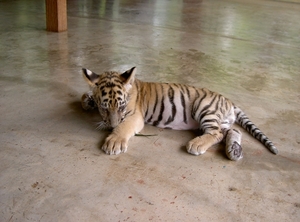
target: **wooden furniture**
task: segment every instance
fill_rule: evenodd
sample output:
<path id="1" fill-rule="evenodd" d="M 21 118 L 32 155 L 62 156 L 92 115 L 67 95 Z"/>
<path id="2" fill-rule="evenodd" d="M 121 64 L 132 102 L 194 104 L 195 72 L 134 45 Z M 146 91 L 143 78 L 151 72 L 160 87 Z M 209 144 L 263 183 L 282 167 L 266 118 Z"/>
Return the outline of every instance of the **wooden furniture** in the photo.
<path id="1" fill-rule="evenodd" d="M 45 0 L 46 2 L 46 26 L 47 31 L 58 32 L 66 31 L 67 29 L 67 7 L 66 0 Z"/>

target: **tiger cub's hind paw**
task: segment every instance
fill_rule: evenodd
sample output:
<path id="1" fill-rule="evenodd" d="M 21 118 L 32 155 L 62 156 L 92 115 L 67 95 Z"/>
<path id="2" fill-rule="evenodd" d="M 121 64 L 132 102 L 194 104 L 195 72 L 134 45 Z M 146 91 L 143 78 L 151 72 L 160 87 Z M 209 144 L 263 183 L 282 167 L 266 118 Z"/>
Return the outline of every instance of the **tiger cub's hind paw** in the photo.
<path id="1" fill-rule="evenodd" d="M 186 146 L 188 154 L 189 153 L 195 155 L 201 155 L 205 153 L 206 151 L 210 146 L 205 137 L 206 136 L 200 136 L 202 137 L 197 137 L 188 142 L 187 146 Z"/>
<path id="2" fill-rule="evenodd" d="M 230 146 L 226 147 L 226 151 L 227 157 L 231 160 L 237 161 L 238 160 L 243 158 L 242 148 L 240 144 L 238 144 L 235 140 Z"/>
<path id="3" fill-rule="evenodd" d="M 241 144 L 241 139 L 242 135 L 240 131 L 235 129 L 230 129 L 227 131 L 226 140 L 226 153 L 227 157 L 231 160 L 236 161 L 242 158 L 243 156 Z"/>

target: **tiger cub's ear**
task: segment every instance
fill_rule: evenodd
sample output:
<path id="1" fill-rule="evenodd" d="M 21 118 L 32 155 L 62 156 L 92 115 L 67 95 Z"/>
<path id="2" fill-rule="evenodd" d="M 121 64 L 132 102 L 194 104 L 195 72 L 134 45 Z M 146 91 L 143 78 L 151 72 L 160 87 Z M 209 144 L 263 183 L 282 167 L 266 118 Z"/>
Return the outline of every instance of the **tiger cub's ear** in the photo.
<path id="1" fill-rule="evenodd" d="M 135 78 L 136 68 L 137 67 L 135 67 L 131 68 L 132 69 L 126 71 L 122 74 L 120 75 L 122 80 L 123 80 L 124 84 L 124 86 L 128 91 L 131 88 Z"/>
<path id="2" fill-rule="evenodd" d="M 99 75 L 87 69 L 83 68 L 82 70 L 83 72 L 83 76 L 86 81 L 87 81 L 90 86 L 95 86 L 95 85 L 98 81 L 100 77 Z"/>

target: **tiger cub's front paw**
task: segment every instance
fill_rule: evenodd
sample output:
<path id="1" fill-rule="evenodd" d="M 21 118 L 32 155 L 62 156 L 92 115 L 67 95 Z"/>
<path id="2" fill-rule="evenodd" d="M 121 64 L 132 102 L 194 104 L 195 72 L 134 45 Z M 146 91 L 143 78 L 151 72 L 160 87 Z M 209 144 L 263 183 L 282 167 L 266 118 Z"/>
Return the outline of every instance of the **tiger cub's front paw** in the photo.
<path id="1" fill-rule="evenodd" d="M 86 92 L 88 93 L 84 93 L 81 98 L 81 104 L 83 109 L 86 110 L 92 110 L 98 107 L 97 106 L 97 105 L 92 96 L 92 92 Z"/>
<path id="2" fill-rule="evenodd" d="M 119 155 L 117 154 L 123 153 L 127 151 L 128 144 L 128 140 L 125 139 L 116 135 L 112 134 L 107 137 L 103 146 L 102 145 L 102 149 L 106 154 L 113 155 Z"/>

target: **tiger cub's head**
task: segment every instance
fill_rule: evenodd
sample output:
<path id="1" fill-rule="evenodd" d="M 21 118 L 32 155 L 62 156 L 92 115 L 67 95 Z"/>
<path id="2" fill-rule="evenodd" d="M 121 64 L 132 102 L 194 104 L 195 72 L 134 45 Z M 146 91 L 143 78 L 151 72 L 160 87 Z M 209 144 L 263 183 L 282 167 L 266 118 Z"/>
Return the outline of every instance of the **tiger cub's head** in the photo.
<path id="1" fill-rule="evenodd" d="M 136 68 L 134 67 L 121 74 L 117 72 L 105 72 L 99 75 L 87 69 L 83 68 L 83 75 L 85 79 L 92 88 L 93 96 L 94 101 L 97 105 L 100 115 L 102 116 L 103 122 L 99 123 L 101 124 L 100 128 L 114 128 L 124 120 L 126 116 L 130 111 L 127 110 L 127 106 L 129 101 L 130 90 L 134 81 L 135 71 L 136 73 Z"/>

